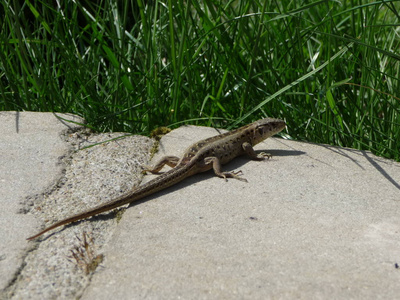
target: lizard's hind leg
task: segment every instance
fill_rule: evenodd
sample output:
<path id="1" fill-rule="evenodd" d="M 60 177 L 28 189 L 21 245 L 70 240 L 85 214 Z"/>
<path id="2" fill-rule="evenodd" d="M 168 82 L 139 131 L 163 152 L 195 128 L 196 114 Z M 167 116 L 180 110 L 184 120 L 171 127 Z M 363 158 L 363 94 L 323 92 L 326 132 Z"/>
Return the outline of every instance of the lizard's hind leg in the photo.
<path id="1" fill-rule="evenodd" d="M 178 163 L 180 159 L 179 157 L 173 156 L 165 156 L 159 160 L 153 167 L 143 166 L 143 172 L 149 172 L 153 174 L 157 174 L 165 165 L 171 166 L 169 167 L 174 168 Z"/>

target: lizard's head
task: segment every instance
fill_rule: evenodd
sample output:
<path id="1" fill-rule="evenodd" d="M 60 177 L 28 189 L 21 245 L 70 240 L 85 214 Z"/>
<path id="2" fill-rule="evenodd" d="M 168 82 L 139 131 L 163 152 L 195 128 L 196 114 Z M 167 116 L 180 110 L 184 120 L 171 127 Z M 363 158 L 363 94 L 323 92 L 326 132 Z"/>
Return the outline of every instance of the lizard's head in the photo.
<path id="1" fill-rule="evenodd" d="M 265 118 L 252 123 L 253 127 L 252 133 L 252 144 L 255 145 L 268 138 L 283 130 L 286 125 L 284 121 L 279 119 L 267 118 Z"/>

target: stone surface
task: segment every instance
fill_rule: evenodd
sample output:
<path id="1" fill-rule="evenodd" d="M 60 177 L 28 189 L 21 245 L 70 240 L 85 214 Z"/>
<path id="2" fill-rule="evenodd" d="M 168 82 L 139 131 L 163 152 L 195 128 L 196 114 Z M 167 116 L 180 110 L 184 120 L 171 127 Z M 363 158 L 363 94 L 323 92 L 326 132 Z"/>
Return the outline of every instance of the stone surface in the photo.
<path id="1" fill-rule="evenodd" d="M 27 243 L 25 239 L 40 224 L 31 214 L 24 214 L 32 203 L 29 199 L 35 197 L 35 195 L 49 192 L 55 185 L 63 171 L 63 157 L 68 154 L 71 148 L 63 140 L 63 135 L 68 131 L 72 132 L 81 126 L 65 121 L 84 122 L 81 118 L 72 115 L 58 114 L 45 113 L 20 112 L 0 112 L 0 154 L 0 188 L 1 192 L 0 201 L 0 241 L 0 291 L 5 289 L 9 285 L 21 268 L 23 260 L 33 245 Z"/>
<path id="2" fill-rule="evenodd" d="M 0 256 L 5 258 L 0 262 L 2 285 L 0 298 L 27 299 L 68 299 L 78 297 L 90 281 L 90 277 L 85 274 L 85 262 L 88 258 L 85 250 L 85 257 L 74 258 L 72 252 L 82 248 L 83 235 L 85 231 L 89 242 L 93 238 L 97 243 L 90 242 L 91 250 L 95 253 L 101 249 L 116 222 L 115 213 L 104 214 L 87 222 L 76 223 L 72 226 L 58 229 L 38 241 L 27 242 L 26 238 L 39 231 L 43 226 L 94 206 L 103 201 L 107 201 L 130 189 L 142 179 L 140 165 L 147 163 L 154 142 L 150 138 L 123 133 L 94 134 L 79 126 L 68 128 L 51 113 L 19 113 L 19 131 L 13 130 L 15 112 L 0 113 L 1 124 L 9 134 L 2 136 L 0 145 L 10 145 L 2 151 L 12 158 L 1 163 L 1 174 L 9 174 L 2 177 L 6 193 L 0 198 L 1 203 L 6 209 L 2 212 L 8 219 L 0 219 L 3 223 L 0 232 L 0 240 L 8 242 L 2 245 Z M 62 116 L 81 122 L 76 116 Z"/>
<path id="3" fill-rule="evenodd" d="M 35 188 L 35 194 L 42 194 L 57 182 L 57 187 L 43 197 L 30 197 L 34 203 L 30 214 L 12 214 L 10 222 L 2 224 L 0 233 L 2 241 L 11 232 L 11 242 L 2 246 L 0 254 L 18 252 L 19 259 L 11 260 L 8 255 L 0 262 L 2 278 L 14 278 L 14 283 L 9 284 L 4 295 L 16 299 L 33 298 L 130 299 L 134 298 L 163 299 L 268 299 L 311 299 L 395 299 L 400 291 L 400 241 L 399 200 L 400 164 L 375 156 L 368 152 L 271 138 L 256 147 L 274 155 L 269 161 L 250 161 L 243 156 L 224 166 L 224 170 L 241 170 L 248 183 L 231 179 L 226 182 L 209 172 L 196 175 L 168 189 L 129 206 L 120 219 L 112 212 L 55 230 L 36 242 L 26 242 L 25 238 L 39 229 L 40 225 L 89 208 L 101 201 L 107 201 L 129 190 L 141 180 L 139 165 L 145 164 L 152 145 L 151 141 L 142 137 L 125 137 L 76 152 L 67 163 L 64 172 L 56 172 L 40 187 L 34 180 L 43 175 L 34 167 L 24 168 L 36 155 L 37 144 L 51 144 L 60 137 L 47 135 L 48 141 L 27 142 L 28 137 L 13 140 L 13 150 L 29 144 L 31 150 L 20 157 L 18 150 L 9 151 L 20 164 L 0 166 L 2 174 L 9 173 L 13 180 L 7 180 L 7 201 L 2 198 L 3 207 L 11 211 L 28 207 L 18 203 L 33 190 L 29 187 L 13 189 L 8 186 L 24 174 L 23 180 Z M 153 163 L 164 154 L 181 155 L 187 146 L 200 139 L 218 134 L 215 129 L 187 126 L 173 131 L 163 138 Z M 93 274 L 85 275 L 85 265 L 70 256 L 82 239 L 85 230 L 94 257 L 105 257 Z M 119 137 L 123 134 L 76 136 L 69 136 L 79 148 Z M 17 197 L 20 189 L 28 192 Z M 3 268 L 5 260 L 11 268 Z M 19 243 L 16 251 L 11 246 Z M 144 180 L 154 178 L 149 175 Z"/>
<path id="4" fill-rule="evenodd" d="M 239 158 L 224 168 L 228 170 L 242 170 L 249 183 L 232 180 L 225 181 L 216 177 L 210 172 L 195 176 L 141 204 L 132 207 L 127 211 L 105 250 L 104 268 L 96 272 L 82 299 L 137 298 L 162 299 L 265 299 L 269 298 L 332 299 L 395 299 L 400 291 L 400 270 L 395 267 L 400 261 L 400 221 L 398 217 L 399 199 L 400 165 L 375 156 L 368 152 L 276 139 L 269 139 L 255 148 L 269 151 L 274 157 L 269 161 L 258 162 Z M 161 148 L 167 154 L 176 153 L 198 139 L 214 135 L 216 130 L 206 128 L 182 127 L 163 138 Z"/>

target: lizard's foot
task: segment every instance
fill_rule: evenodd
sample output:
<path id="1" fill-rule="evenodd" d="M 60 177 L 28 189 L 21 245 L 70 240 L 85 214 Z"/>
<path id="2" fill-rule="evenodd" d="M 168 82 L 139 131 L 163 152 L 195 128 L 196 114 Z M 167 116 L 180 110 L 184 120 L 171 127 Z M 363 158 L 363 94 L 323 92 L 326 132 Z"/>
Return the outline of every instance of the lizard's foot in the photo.
<path id="1" fill-rule="evenodd" d="M 257 157 L 258 159 L 263 160 L 267 159 L 267 160 L 271 158 L 273 156 L 269 153 L 262 152 L 258 154 Z"/>
<path id="2" fill-rule="evenodd" d="M 248 182 L 245 178 L 238 176 L 239 174 L 243 174 L 243 173 L 240 169 L 239 171 L 225 172 L 221 173 L 221 177 L 222 177 L 226 180 L 224 181 L 228 181 L 227 178 L 232 178 L 237 179 L 241 181 Z"/>
<path id="3" fill-rule="evenodd" d="M 144 165 L 140 167 L 142 168 L 142 174 L 147 175 L 148 172 L 154 174 L 160 174 L 159 170 L 155 170 L 155 169 L 149 166 Z"/>
<path id="4" fill-rule="evenodd" d="M 151 172 L 149 173 L 156 174 L 161 174 L 159 171 L 166 165 L 167 165 L 172 168 L 176 167 L 179 162 L 179 157 L 173 156 L 165 156 L 157 162 L 153 167 L 146 166 L 142 166 L 143 170 L 142 173 Z"/>

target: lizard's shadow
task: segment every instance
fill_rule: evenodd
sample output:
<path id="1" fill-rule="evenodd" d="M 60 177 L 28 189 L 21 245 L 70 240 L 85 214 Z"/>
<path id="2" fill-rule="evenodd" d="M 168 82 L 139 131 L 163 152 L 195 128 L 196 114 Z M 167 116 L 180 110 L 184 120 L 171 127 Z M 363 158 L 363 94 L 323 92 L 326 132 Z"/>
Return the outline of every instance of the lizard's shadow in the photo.
<path id="1" fill-rule="evenodd" d="M 133 207 L 140 204 L 168 194 L 184 188 L 198 182 L 216 177 L 219 180 L 225 182 L 224 178 L 219 178 L 214 174 L 214 170 L 212 169 L 205 172 L 196 174 L 184 179 L 180 182 L 162 190 L 148 196 L 144 198 L 129 204 L 128 208 Z M 232 161 L 222 166 L 222 171 L 225 172 L 239 171 L 242 166 L 255 160 L 250 159 L 245 155 L 241 156 L 237 157 Z M 271 154 L 272 158 L 275 157 L 285 156 L 302 155 L 306 152 L 299 151 L 276 149 L 268 149 L 266 150 L 259 150 L 255 152 L 258 154 L 264 152 Z M 237 179 L 232 178 L 228 178 L 227 181 L 236 181 Z M 165 172 L 171 170 L 167 167 L 165 167 Z M 268 162 L 268 158 L 267 160 L 257 162 Z M 243 174 L 244 179 L 247 174 Z M 104 213 L 105 216 L 108 213 Z M 162 174 L 163 172 L 159 173 Z"/>
<path id="2" fill-rule="evenodd" d="M 203 173 L 199 173 L 184 179 L 180 182 L 148 196 L 129 204 L 127 207 L 114 209 L 91 217 L 87 219 L 83 219 L 66 225 L 59 230 L 49 234 L 44 239 L 50 238 L 52 236 L 65 229 L 87 221 L 91 222 L 106 221 L 115 218 L 117 213 L 123 210 L 127 209 L 170 193 L 175 192 L 186 187 L 204 180 L 208 180 L 216 176 L 212 169 Z M 226 172 L 239 171 L 242 166 L 248 163 L 251 163 L 252 160 L 245 156 L 241 156 L 236 158 L 232 161 L 222 166 L 222 171 Z M 292 155 L 300 155 L 305 153 L 300 151 L 268 149 L 264 151 L 257 151 L 255 153 L 266 152 L 272 155 L 272 157 L 276 157 Z M 167 166 L 164 171 L 159 174 L 170 170 Z M 237 180 L 233 178 L 228 178 L 228 181 L 233 180 Z M 225 181 L 222 177 L 217 179 Z M 143 180 L 140 184 L 144 184 Z M 264 161 L 268 163 L 268 160 Z"/>
<path id="3" fill-rule="evenodd" d="M 196 174 L 184 179 L 180 182 L 163 190 L 157 192 L 144 198 L 129 204 L 130 205 L 126 208 L 130 208 L 143 203 L 179 190 L 198 182 L 211 179 L 212 178 L 216 178 L 224 182 L 226 181 L 222 178 L 218 178 L 214 173 L 213 169 L 212 169 L 205 172 Z M 222 166 L 222 171 L 225 172 L 239 171 L 242 166 L 253 161 L 244 155 L 236 158 L 232 161 Z M 277 150 L 273 150 L 269 149 L 265 151 L 256 151 L 257 154 L 262 152 L 266 152 L 272 155 L 272 157 L 277 157 L 291 155 L 300 155 L 305 153 L 299 151 Z M 236 181 L 237 179 L 232 178 L 228 178 L 227 181 Z M 170 170 L 170 169 L 166 167 L 164 173 Z M 264 162 L 268 162 L 267 158 Z M 108 213 L 104 213 L 105 217 Z M 246 174 L 243 175 L 244 179 Z M 161 175 L 163 172 L 160 172 Z M 291 153 L 296 152 L 298 153 Z"/>

